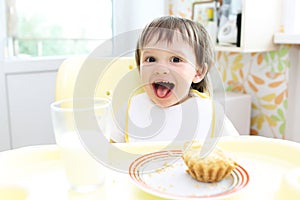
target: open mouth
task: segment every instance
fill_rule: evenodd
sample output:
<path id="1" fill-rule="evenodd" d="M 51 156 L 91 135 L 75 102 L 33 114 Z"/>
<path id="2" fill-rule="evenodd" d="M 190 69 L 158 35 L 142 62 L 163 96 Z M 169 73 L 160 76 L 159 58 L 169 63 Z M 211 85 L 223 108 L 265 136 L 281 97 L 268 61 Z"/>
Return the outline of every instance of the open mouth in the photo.
<path id="1" fill-rule="evenodd" d="M 154 82 L 152 85 L 154 90 L 156 94 L 159 98 L 166 98 L 170 96 L 171 94 L 172 89 L 174 88 L 175 84 L 170 82 L 164 81 L 160 81 L 158 82 Z"/>

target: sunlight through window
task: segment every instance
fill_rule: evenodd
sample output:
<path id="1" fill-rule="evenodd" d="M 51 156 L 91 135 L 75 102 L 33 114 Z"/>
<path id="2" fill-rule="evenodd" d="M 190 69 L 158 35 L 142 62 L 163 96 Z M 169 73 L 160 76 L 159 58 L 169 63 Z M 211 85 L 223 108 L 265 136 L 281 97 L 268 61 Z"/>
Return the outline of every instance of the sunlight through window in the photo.
<path id="1" fill-rule="evenodd" d="M 88 54 L 102 42 L 112 37 L 112 4 L 111 0 L 35 0 L 7 0 L 7 28 L 9 56 L 25 57 L 46 56 L 75 55 L 73 54 Z"/>

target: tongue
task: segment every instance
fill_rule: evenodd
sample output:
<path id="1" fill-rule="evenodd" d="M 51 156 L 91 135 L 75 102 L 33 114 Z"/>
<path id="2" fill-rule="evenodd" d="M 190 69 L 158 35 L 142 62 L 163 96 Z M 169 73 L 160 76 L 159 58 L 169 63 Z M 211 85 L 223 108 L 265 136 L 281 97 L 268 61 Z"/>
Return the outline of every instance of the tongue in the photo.
<path id="1" fill-rule="evenodd" d="M 170 89 L 164 86 L 159 85 L 157 88 L 157 92 L 156 92 L 158 97 L 162 98 L 166 96 L 168 94 L 169 90 Z"/>

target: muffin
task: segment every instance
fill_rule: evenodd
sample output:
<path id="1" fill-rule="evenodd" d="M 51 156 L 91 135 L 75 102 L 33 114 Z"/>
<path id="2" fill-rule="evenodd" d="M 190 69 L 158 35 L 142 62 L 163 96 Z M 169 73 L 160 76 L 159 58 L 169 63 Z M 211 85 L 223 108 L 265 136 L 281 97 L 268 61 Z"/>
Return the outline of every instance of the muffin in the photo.
<path id="1" fill-rule="evenodd" d="M 187 150 L 183 153 L 182 158 L 187 166 L 188 167 L 187 172 L 190 176 L 199 181 L 204 182 L 210 183 L 215 182 L 219 182 L 231 173 L 233 169 L 237 166 L 237 163 L 231 158 L 222 150 L 216 147 L 209 155 L 204 158 L 200 158 L 200 152 L 202 145 L 194 142 Z"/>

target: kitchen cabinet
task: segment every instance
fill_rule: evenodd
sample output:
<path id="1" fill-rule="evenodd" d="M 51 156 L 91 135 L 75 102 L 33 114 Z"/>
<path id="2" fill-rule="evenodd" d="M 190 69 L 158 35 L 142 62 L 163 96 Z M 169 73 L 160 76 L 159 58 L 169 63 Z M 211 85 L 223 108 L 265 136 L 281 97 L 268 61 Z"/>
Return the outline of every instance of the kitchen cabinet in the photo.
<path id="1" fill-rule="evenodd" d="M 8 99 L 9 105 L 8 104 L 9 111 L 10 131 L 10 135 L 12 148 L 16 148 L 30 145 L 54 143 L 54 135 L 51 122 L 50 104 L 54 101 L 56 72 L 52 71 L 50 72 L 42 72 L 23 74 L 14 74 L 7 76 Z"/>
<path id="2" fill-rule="evenodd" d="M 1 96 L 0 105 L 0 151 L 22 147 L 30 145 L 51 144 L 55 143 L 51 119 L 50 105 L 54 100 L 56 76 L 57 70 L 63 59 L 31 59 L 29 60 L 11 60 L 0 62 L 0 92 Z"/>

